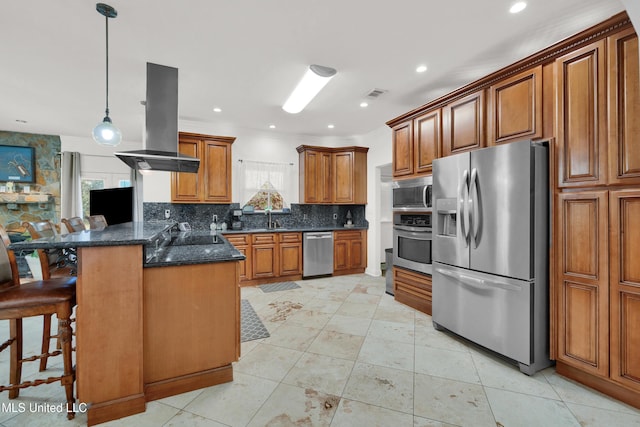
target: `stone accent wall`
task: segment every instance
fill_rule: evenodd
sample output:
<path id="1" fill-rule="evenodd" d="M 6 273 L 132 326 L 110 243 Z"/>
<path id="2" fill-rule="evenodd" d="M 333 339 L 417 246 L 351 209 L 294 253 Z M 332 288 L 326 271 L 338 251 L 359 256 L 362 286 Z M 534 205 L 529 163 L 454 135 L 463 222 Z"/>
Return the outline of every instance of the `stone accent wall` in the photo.
<path id="1" fill-rule="evenodd" d="M 60 215 L 61 169 L 61 141 L 59 136 L 0 131 L 0 145 L 26 146 L 35 147 L 36 182 L 31 184 L 15 184 L 15 193 L 23 193 L 23 185 L 30 185 L 30 192 L 36 192 L 52 195 L 44 198 L 50 200 L 45 203 L 6 203 L 4 199 L 0 204 L 0 223 L 6 228 L 11 229 L 16 227 L 24 221 L 35 221 L 45 219 L 51 220 L 55 223 L 59 222 Z M 22 201 L 34 198 L 17 197 L 16 200 Z M 6 185 L 2 181 L 0 185 Z"/>

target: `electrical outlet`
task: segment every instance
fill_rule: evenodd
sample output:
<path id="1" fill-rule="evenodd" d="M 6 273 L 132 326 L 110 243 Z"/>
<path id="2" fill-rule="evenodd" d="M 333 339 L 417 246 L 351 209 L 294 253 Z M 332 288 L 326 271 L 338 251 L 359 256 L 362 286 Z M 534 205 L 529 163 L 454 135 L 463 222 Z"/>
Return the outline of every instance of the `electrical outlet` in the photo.
<path id="1" fill-rule="evenodd" d="M 337 213 L 334 213 L 333 215 L 333 219 L 336 220 L 338 219 L 338 217 Z"/>
<path id="2" fill-rule="evenodd" d="M 167 208 L 164 212 L 165 219 L 169 219 L 171 215 L 171 211 L 168 209 Z"/>
<path id="3" fill-rule="evenodd" d="M 303 215 L 303 220 L 305 220 L 305 222 L 308 218 L 306 213 L 304 214 Z"/>

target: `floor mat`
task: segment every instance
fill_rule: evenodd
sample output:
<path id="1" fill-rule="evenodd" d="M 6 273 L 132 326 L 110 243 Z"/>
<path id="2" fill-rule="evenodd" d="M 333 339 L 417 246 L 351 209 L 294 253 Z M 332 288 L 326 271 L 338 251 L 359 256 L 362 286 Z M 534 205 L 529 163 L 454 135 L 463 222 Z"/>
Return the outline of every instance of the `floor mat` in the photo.
<path id="1" fill-rule="evenodd" d="M 297 283 L 290 281 L 285 282 L 281 282 L 269 284 L 261 285 L 258 286 L 262 291 L 266 293 L 279 291 L 295 289 L 301 287 Z"/>
<path id="2" fill-rule="evenodd" d="M 268 331 L 247 299 L 241 299 L 241 342 L 244 342 L 269 337 L 270 335 Z"/>

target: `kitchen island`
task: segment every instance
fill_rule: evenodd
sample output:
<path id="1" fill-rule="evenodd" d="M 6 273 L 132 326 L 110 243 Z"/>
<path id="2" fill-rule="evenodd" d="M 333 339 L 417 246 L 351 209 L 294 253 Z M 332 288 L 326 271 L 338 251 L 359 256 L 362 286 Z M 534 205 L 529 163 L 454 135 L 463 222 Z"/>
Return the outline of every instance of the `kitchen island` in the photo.
<path id="1" fill-rule="evenodd" d="M 76 248 L 78 263 L 76 326 L 76 361 L 77 397 L 80 402 L 88 404 L 88 426 L 145 411 L 146 402 L 200 388 L 231 381 L 233 377 L 232 362 L 238 359 L 240 351 L 240 299 L 238 283 L 238 262 L 245 258 L 220 235 L 215 242 L 170 242 L 157 244 L 174 224 L 168 223 L 128 223 L 111 226 L 99 231 L 83 231 L 55 237 L 11 244 L 13 250 L 61 248 Z"/>

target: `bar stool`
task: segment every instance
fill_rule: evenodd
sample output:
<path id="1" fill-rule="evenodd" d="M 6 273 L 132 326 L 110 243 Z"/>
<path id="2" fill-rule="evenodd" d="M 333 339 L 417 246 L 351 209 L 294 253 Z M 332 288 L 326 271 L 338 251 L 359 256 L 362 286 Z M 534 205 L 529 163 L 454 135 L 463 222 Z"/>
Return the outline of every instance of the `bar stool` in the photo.
<path id="1" fill-rule="evenodd" d="M 37 251 L 41 266 L 42 276 L 44 280 L 51 278 L 76 276 L 76 268 L 72 261 L 69 260 L 69 252 L 65 253 L 60 250 L 53 250 L 49 251 L 40 249 Z M 48 237 L 52 237 L 57 234 L 55 227 L 49 220 L 34 222 L 23 222 L 22 226 L 27 229 L 33 239 Z M 51 315 L 44 315 L 43 320 L 42 355 L 48 355 L 51 337 Z M 40 372 L 46 369 L 48 357 L 45 356 L 40 359 Z"/>
<path id="2" fill-rule="evenodd" d="M 88 217 L 90 228 L 92 230 L 102 230 L 108 226 L 106 219 L 105 219 L 104 215 L 92 215 Z"/>
<path id="3" fill-rule="evenodd" d="M 67 419 L 73 419 L 75 414 L 73 389 L 75 378 L 75 373 L 72 363 L 72 331 L 70 326 L 72 310 L 76 303 L 75 277 L 69 277 L 41 280 L 20 285 L 18 269 L 14 252 L 7 249 L 10 241 L 5 229 L 0 225 L 0 282 L 0 320 L 10 320 L 10 338 L 0 346 L 0 352 L 10 347 L 10 385 L 0 385 L 0 392 L 9 390 L 9 400 L 18 397 L 20 389 L 60 381 L 65 390 L 67 405 Z M 22 318 L 44 315 L 49 316 L 54 314 L 58 317 L 58 337 L 61 344 L 61 350 L 27 358 L 23 358 Z M 58 377 L 21 382 L 22 364 L 26 362 L 40 360 L 44 357 L 52 357 L 60 354 L 63 358 L 63 374 Z"/>
<path id="4" fill-rule="evenodd" d="M 69 232 L 69 233 L 86 230 L 86 228 L 83 220 L 79 217 L 73 217 L 69 218 L 63 218 L 61 221 L 66 227 Z"/>

